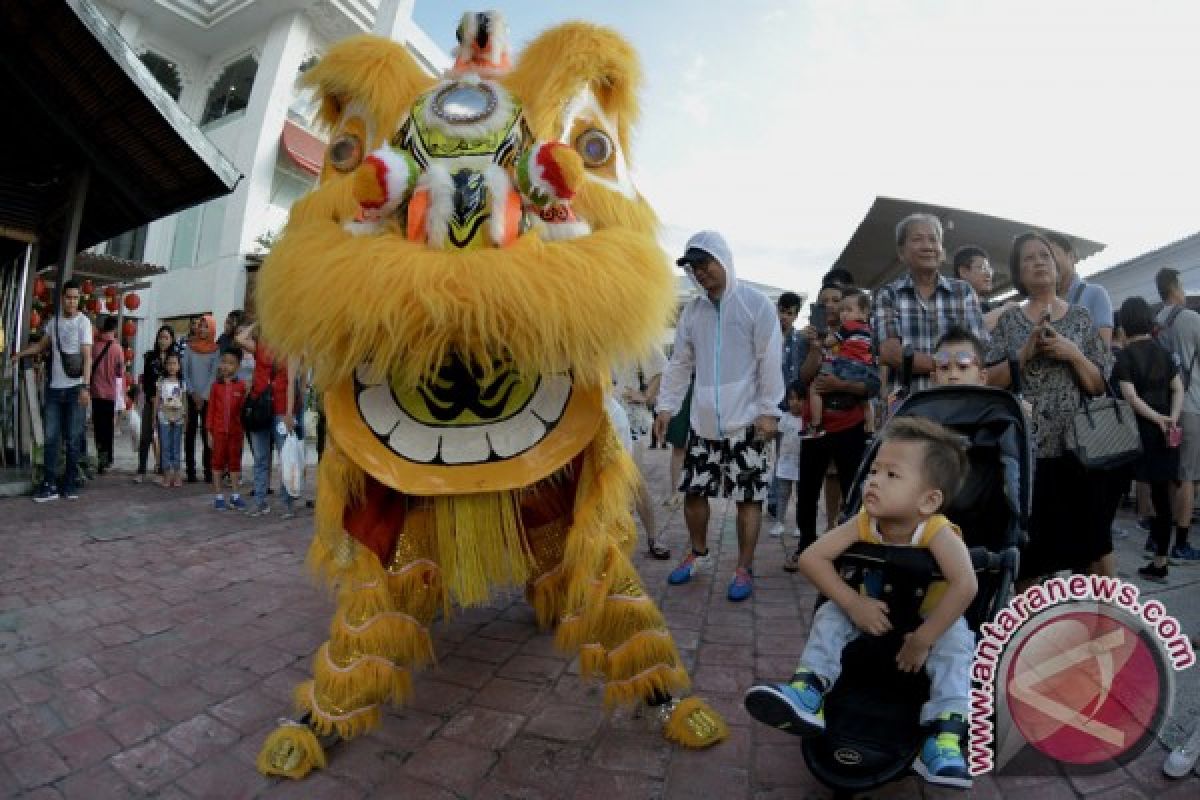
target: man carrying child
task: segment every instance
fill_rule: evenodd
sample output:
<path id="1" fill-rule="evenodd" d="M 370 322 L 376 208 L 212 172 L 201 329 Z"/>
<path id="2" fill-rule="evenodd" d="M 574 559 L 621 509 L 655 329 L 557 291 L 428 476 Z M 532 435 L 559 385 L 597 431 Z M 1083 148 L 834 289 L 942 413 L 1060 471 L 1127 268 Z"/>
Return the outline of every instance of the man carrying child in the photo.
<path id="1" fill-rule="evenodd" d="M 881 434 L 881 444 L 864 485 L 862 510 L 853 518 L 826 534 L 805 550 L 798 561 L 801 570 L 828 600 L 817 610 L 800 664 L 789 683 L 754 685 L 745 696 L 746 709 L 759 721 L 801 735 L 821 735 L 824 731 L 823 698 L 840 676 L 843 648 L 863 633 L 880 636 L 893 629 L 888 610 L 871 575 L 858 590 L 842 580 L 833 562 L 855 542 L 928 549 L 945 579 L 930 585 L 920 608 L 921 624 L 906 635 L 895 659 L 900 670 L 912 673 L 924 668 L 931 679 L 930 698 L 921 710 L 921 722 L 932 730 L 912 768 L 930 783 L 965 788 L 972 784 L 963 754 L 969 708 L 970 670 L 975 640 L 962 615 L 976 595 L 977 585 L 970 558 L 959 529 L 940 514 L 961 488 L 968 466 L 965 441 L 957 434 L 930 420 L 915 417 L 894 418 Z"/>

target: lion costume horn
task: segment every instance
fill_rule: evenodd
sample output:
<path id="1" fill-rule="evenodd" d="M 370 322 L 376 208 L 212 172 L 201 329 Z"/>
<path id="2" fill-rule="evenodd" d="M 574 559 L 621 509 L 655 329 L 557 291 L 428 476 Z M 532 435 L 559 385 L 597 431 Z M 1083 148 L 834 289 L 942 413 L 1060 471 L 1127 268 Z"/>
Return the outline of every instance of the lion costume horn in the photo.
<path id="1" fill-rule="evenodd" d="M 332 134 L 317 189 L 296 204 L 285 232 L 263 265 L 258 292 L 265 341 L 311 366 L 325 401 L 331 442 L 318 468 L 316 528 L 307 564 L 338 597 L 329 639 L 314 656 L 314 678 L 296 688 L 301 721 L 282 725 L 265 742 L 258 763 L 264 773 L 300 777 L 326 760 L 318 735 L 348 739 L 379 724 L 382 703 L 403 701 L 412 691 L 411 670 L 434 660 L 429 625 L 454 607 L 482 604 L 504 587 L 523 587 L 542 627 L 555 626 L 558 647 L 580 656 L 583 675 L 604 680 L 606 704 L 652 702 L 670 739 L 695 747 L 712 745 L 728 734 L 722 719 L 699 699 L 671 700 L 690 683 L 664 621 L 627 557 L 637 535 L 629 508 L 638 473 L 602 408 L 612 369 L 655 347 L 673 309 L 674 279 L 656 239 L 657 219 L 630 179 L 627 154 L 637 111 L 638 66 L 632 49 L 612 31 L 572 22 L 544 33 L 528 46 L 511 72 L 501 78 L 462 67 L 439 82 L 424 75 L 401 45 L 368 35 L 338 43 L 305 77 L 321 98 L 321 119 Z M 503 53 L 488 52 L 487 64 L 504 64 Z"/>

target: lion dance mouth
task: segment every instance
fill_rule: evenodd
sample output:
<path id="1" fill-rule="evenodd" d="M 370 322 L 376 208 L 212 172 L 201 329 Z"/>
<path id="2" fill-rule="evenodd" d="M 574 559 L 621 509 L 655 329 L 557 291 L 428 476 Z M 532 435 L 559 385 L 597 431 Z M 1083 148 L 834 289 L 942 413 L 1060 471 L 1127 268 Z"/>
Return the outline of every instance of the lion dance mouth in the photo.
<path id="1" fill-rule="evenodd" d="M 295 691 L 302 721 L 283 725 L 265 742 L 258 765 L 265 773 L 300 777 L 326 760 L 318 735 L 352 737 L 379 724 L 382 703 L 403 701 L 411 692 L 411 672 L 434 659 L 428 626 L 457 607 L 483 604 L 504 587 L 523 588 L 542 626 L 555 628 L 557 646 L 580 657 L 583 674 L 604 680 L 606 703 L 660 703 L 690 683 L 660 614 L 627 557 L 636 534 L 629 508 L 637 473 L 602 408 L 612 369 L 653 347 L 672 311 L 674 280 L 656 241 L 656 217 L 629 181 L 626 150 L 636 113 L 637 62 L 627 44 L 610 31 L 577 22 L 549 31 L 529 45 L 510 72 L 502 20 L 490 12 L 464 15 L 457 66 L 440 82 L 424 76 L 401 46 L 375 37 L 356 37 L 334 47 L 305 77 L 322 99 L 321 117 L 332 133 L 320 184 L 294 207 L 288 225 L 263 266 L 257 291 L 265 341 L 309 366 L 325 406 L 331 443 L 318 466 L 316 527 L 307 565 L 338 594 L 329 639 L 314 656 L 314 676 Z M 696 698 L 663 704 L 666 736 L 693 747 L 713 744 L 726 734 L 721 717 Z"/>

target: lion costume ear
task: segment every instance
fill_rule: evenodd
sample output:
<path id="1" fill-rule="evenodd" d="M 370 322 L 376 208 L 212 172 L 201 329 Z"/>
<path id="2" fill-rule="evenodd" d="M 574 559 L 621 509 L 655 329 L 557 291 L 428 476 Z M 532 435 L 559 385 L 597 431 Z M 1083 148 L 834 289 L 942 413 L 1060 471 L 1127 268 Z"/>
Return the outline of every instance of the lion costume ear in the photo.
<path id="1" fill-rule="evenodd" d="M 640 66 L 634 50 L 619 34 L 607 28 L 580 22 L 572 22 L 550 29 L 533 40 L 521 54 L 515 68 L 505 79 L 505 83 L 522 101 L 530 127 L 538 138 L 570 143 L 570 118 L 589 89 L 609 120 L 614 121 L 620 148 L 628 154 L 630 133 L 639 113 L 636 96 L 641 80 Z"/>
<path id="2" fill-rule="evenodd" d="M 435 83 L 435 79 L 424 72 L 402 45 L 382 37 L 371 35 L 358 35 L 344 40 L 333 46 L 321 60 L 303 75 L 302 84 L 315 89 L 320 101 L 319 121 L 336 135 L 347 108 L 357 104 L 374 133 L 373 140 L 364 143 L 371 150 L 393 132 L 414 100 Z"/>

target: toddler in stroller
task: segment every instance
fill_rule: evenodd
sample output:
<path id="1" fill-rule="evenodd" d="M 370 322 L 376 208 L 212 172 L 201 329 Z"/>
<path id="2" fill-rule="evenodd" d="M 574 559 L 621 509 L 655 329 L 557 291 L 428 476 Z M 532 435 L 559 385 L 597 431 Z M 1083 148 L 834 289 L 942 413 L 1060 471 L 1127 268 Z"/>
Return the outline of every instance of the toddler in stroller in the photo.
<path id="1" fill-rule="evenodd" d="M 958 529 L 938 512 L 955 497 L 967 472 L 966 448 L 962 437 L 928 419 L 908 417 L 893 420 L 882 433 L 881 444 L 868 473 L 861 512 L 811 545 L 800 558 L 800 569 L 831 602 L 824 603 L 816 612 L 800 665 L 789 684 L 754 686 L 744 699 L 749 712 L 761 721 L 805 736 L 825 733 L 824 696 L 840 676 L 844 648 L 863 633 L 882 637 L 894 629 L 883 595 L 882 573 L 875 573 L 856 590 L 836 570 L 834 562 L 856 542 L 928 549 L 944 579 L 930 585 L 919 608 L 920 624 L 903 636 L 903 643 L 893 660 L 901 671 L 912 674 L 926 668 L 931 681 L 930 699 L 921 711 L 921 722 L 932 729 L 912 767 L 930 783 L 966 788 L 972 784 L 961 745 L 965 743 L 974 639 L 962 616 L 975 597 L 977 585 L 969 554 Z"/>
<path id="2" fill-rule="evenodd" d="M 903 671 L 897 655 L 908 648 L 905 658 L 911 660 L 908 635 L 930 620 L 930 584 L 946 577 L 928 548 L 864 543 L 857 534 L 853 518 L 841 541 L 851 543 L 836 561 L 844 592 L 819 586 L 835 602 L 820 607 L 835 607 L 839 596 L 855 605 L 861 602 L 850 587 L 864 587 L 867 594 L 885 602 L 890 630 L 882 636 L 860 635 L 856 625 L 830 676 L 805 661 L 801 666 L 823 678 L 813 682 L 802 672 L 791 683 L 753 686 L 744 698 L 747 711 L 761 722 L 804 736 L 803 755 L 814 776 L 839 792 L 861 792 L 901 777 L 911 768 L 946 785 L 969 786 L 967 770 L 957 769 L 951 743 L 962 753 L 966 748 L 965 726 L 957 718 L 931 719 L 956 711 L 933 707 L 925 701 L 948 694 L 947 684 L 931 687 L 926 674 L 935 664 L 915 673 Z M 944 504 L 940 512 L 961 527 L 979 591 L 961 615 L 972 632 L 1009 602 L 1031 503 L 1033 461 L 1026 419 L 1016 396 L 1001 390 L 946 381 L 943 386 L 910 395 L 896 410 L 893 426 L 910 416 L 936 420 L 968 441 L 966 477 L 955 499 Z M 845 505 L 843 519 L 859 510 L 869 486 L 867 478 L 887 437 L 886 433 L 866 454 Z M 973 638 L 968 638 L 966 660 L 953 691 L 967 692 Z M 961 352 L 976 349 L 968 342 L 955 345 L 955 358 L 942 359 L 950 370 L 967 366 Z"/>

